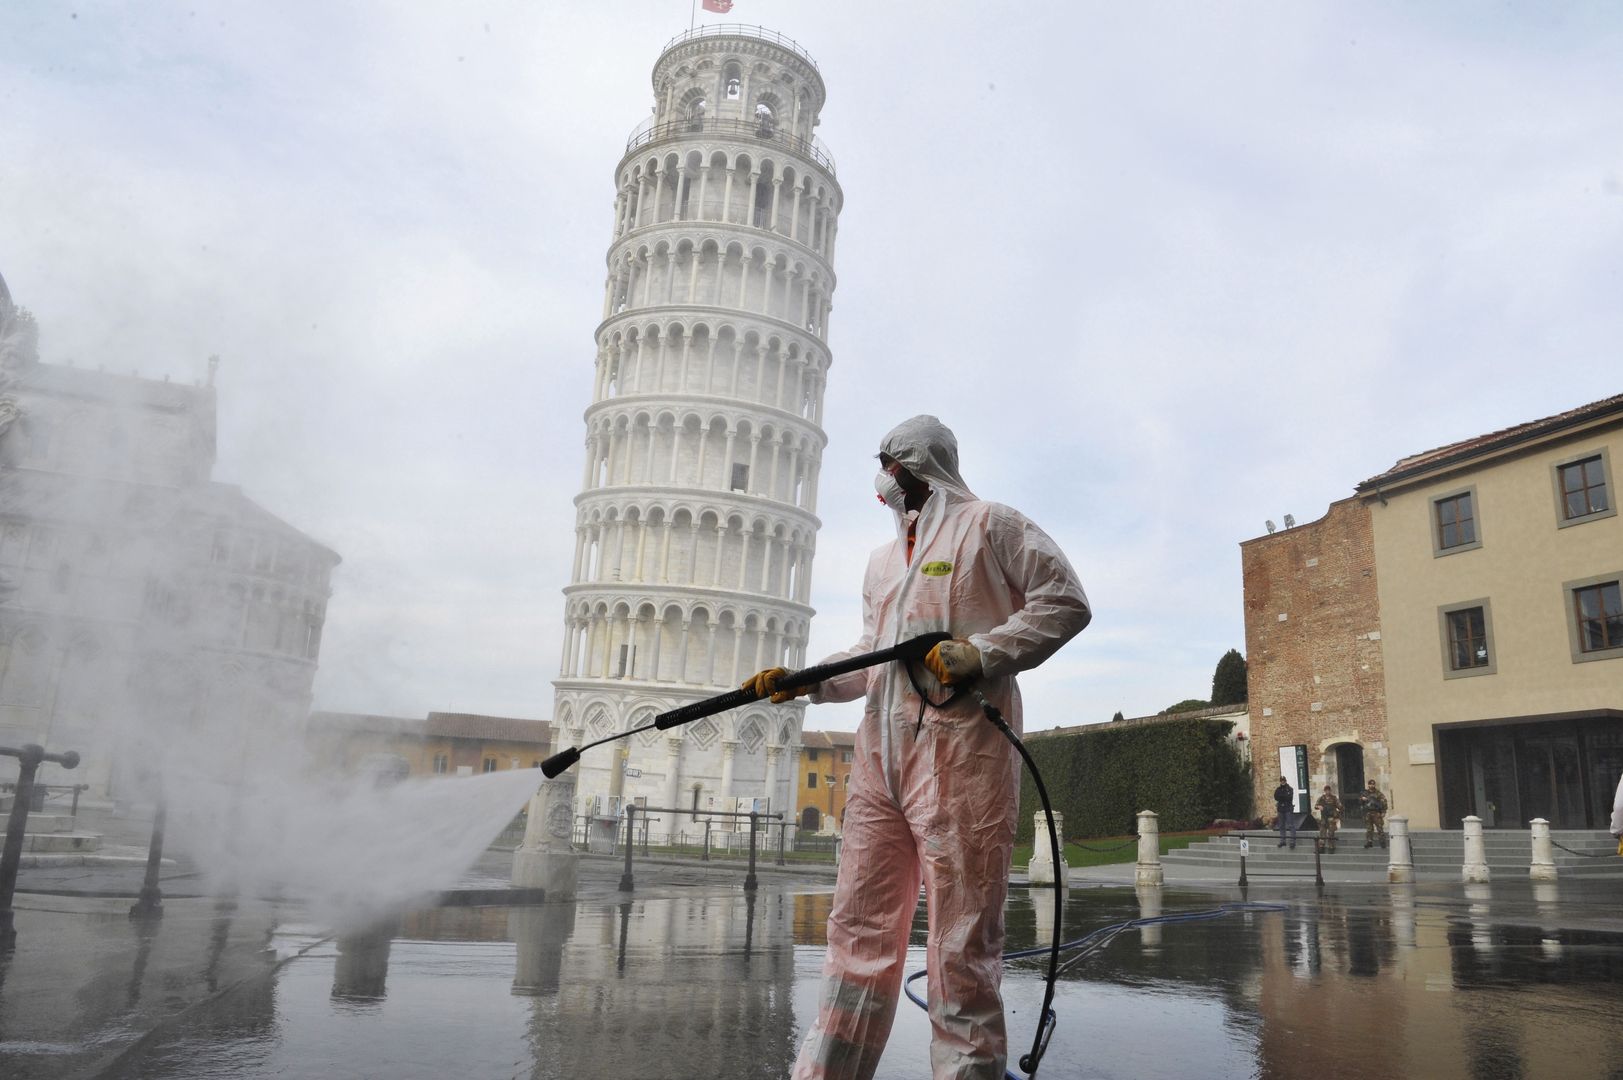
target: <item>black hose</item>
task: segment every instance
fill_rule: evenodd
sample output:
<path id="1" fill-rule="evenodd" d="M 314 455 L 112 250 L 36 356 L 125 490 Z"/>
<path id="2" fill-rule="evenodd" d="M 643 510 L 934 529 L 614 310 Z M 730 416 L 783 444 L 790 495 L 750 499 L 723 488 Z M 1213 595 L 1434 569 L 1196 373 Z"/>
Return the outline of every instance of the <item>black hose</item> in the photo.
<path id="1" fill-rule="evenodd" d="M 1030 1051 L 1019 1059 L 1020 1068 L 1026 1072 L 1029 1080 L 1035 1077 L 1057 1022 L 1051 1007 L 1056 991 L 1063 932 L 1063 914 L 1065 883 L 1061 878 L 1062 854 L 1050 800 L 1036 763 L 995 706 L 977 693 L 983 714 L 1005 736 L 1022 758 L 1035 783 L 1047 823 L 1052 863 L 1055 872 L 1054 895 L 1054 931 L 1039 1022 Z"/>

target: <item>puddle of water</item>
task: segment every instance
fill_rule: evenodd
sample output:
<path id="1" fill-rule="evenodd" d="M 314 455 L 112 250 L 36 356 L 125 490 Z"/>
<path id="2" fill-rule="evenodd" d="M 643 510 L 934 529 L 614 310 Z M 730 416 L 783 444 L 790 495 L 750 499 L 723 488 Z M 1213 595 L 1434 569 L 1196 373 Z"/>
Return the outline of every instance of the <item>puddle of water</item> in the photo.
<path id="1" fill-rule="evenodd" d="M 439 909 L 320 946 L 285 931 L 272 942 L 279 955 L 298 955 L 273 975 L 222 997 L 144 1049 L 117 1075 L 162 1078 L 466 1075 L 515 1078 L 784 1077 L 816 1004 L 829 896 L 715 893 L 514 909 Z M 1607 1077 L 1623 1067 L 1616 1017 L 1623 1006 L 1623 943 L 1609 897 L 1568 889 L 1564 904 L 1539 903 L 1523 885 L 1477 896 L 1364 889 L 1290 899 L 1290 910 L 1131 930 L 1066 974 L 1055 1000 L 1060 1023 L 1041 1074 L 1052 1077 L 1505 1077 Z M 1219 897 L 1177 892 L 1143 897 L 1128 888 L 1073 891 L 1065 908 L 1070 937 L 1159 908 L 1168 914 L 1212 906 Z M 1004 983 L 1013 1058 L 1028 1049 L 1042 995 L 1042 957 L 1013 964 Z M 911 1080 L 927 1071 L 928 1024 L 923 1011 L 904 1001 L 878 1077 Z M 1016 894 L 1008 912 L 1012 949 L 1044 942 L 1046 900 Z M 914 928 L 909 970 L 923 968 L 923 913 Z"/>

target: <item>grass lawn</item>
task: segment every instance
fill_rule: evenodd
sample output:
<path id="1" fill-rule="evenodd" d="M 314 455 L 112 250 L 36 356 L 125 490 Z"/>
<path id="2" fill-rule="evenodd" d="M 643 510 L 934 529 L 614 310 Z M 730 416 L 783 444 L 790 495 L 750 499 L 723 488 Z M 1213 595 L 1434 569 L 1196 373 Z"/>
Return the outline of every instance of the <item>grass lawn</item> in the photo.
<path id="1" fill-rule="evenodd" d="M 1069 867 L 1080 867 L 1132 862 L 1137 859 L 1137 842 L 1130 836 L 1091 838 L 1081 842 L 1066 840 L 1064 848 L 1064 858 Z M 1190 844 L 1222 833 L 1216 829 L 1199 831 L 1159 834 L 1161 854 L 1186 847 Z M 1032 843 L 1015 845 L 1011 866 L 1023 869 L 1030 861 L 1033 849 Z M 1078 843 L 1085 843 L 1089 848 L 1118 849 L 1104 852 L 1083 849 Z M 1046 849 L 1048 842 L 1047 836 L 1041 836 L 1041 841 Z"/>
<path id="2" fill-rule="evenodd" d="M 1065 860 L 1069 867 L 1081 867 L 1134 862 L 1137 856 L 1137 841 L 1129 836 L 1117 836 L 1065 842 Z M 1160 849 L 1162 854 L 1222 833 L 1227 829 L 1160 834 Z M 651 856 L 672 856 L 699 859 L 703 846 L 689 844 L 667 845 L 653 844 L 645 852 Z M 834 862 L 832 852 L 785 850 L 785 863 L 830 865 Z M 758 839 L 757 860 L 759 865 L 775 864 L 777 858 L 776 837 L 771 843 Z M 1011 866 L 1023 871 L 1031 859 L 1032 844 L 1019 844 L 1014 848 Z M 723 851 L 712 851 L 711 859 L 718 862 L 739 862 L 747 860 L 747 850 Z M 639 843 L 633 858 L 645 854 L 643 846 Z M 1082 844 L 1088 848 L 1115 849 L 1106 851 L 1086 850 Z M 1047 840 L 1045 835 L 1042 840 L 1046 848 Z"/>

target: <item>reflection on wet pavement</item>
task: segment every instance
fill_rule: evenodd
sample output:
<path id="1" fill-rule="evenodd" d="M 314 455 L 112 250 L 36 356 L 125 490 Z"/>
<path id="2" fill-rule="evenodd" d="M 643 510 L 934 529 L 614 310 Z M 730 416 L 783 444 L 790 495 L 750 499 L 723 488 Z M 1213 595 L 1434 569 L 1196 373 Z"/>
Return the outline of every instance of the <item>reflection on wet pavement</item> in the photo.
<path id="1" fill-rule="evenodd" d="M 829 892 L 764 890 L 755 900 L 714 884 L 519 908 L 440 908 L 329 941 L 316 932 L 257 924 L 284 963 L 272 970 L 222 970 L 216 943 L 242 931 L 220 921 L 198 921 L 195 972 L 216 981 L 220 992 L 134 1049 L 108 1075 L 162 1078 L 388 1076 L 657 1078 L 786 1076 L 816 1000 Z M 1623 1001 L 1623 929 L 1606 883 L 1343 888 L 1253 891 L 1249 899 L 1284 902 L 1286 912 L 1243 912 L 1208 922 L 1158 924 L 1129 931 L 1068 969 L 1054 1004 L 1060 1020 L 1042 1075 L 1054 1077 L 1470 1077 L 1607 1077 L 1623 1068 L 1617 1017 Z M 1093 888 L 1071 891 L 1064 907 L 1068 940 L 1124 920 L 1212 907 L 1239 894 L 1152 888 Z M 1014 1058 L 1029 1045 L 1043 988 L 1044 957 L 1012 962 L 1005 984 Z M 119 970 L 83 984 L 77 1008 L 115 1012 L 135 993 L 154 993 L 147 955 L 138 947 Z M 922 1012 L 904 1003 L 878 1076 L 899 1080 L 926 1073 L 928 1025 Z M 1046 944 L 1052 893 L 1015 891 L 1009 910 L 1010 949 Z M 914 926 L 910 970 L 923 967 L 923 908 Z M 0 1040 L 0 1073 L 29 1058 Z M 0 1025 L 15 1017 L 16 997 L 0 988 Z M 145 947 L 174 951 L 171 926 Z M 65 1075 L 34 1068 L 16 1075 Z"/>

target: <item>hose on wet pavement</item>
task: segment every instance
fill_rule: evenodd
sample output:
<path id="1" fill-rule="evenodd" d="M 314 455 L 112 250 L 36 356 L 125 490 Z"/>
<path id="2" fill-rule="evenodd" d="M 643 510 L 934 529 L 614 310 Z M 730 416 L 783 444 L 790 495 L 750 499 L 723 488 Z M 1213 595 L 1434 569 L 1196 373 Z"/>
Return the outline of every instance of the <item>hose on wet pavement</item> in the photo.
<path id="1" fill-rule="evenodd" d="M 1039 1022 L 1030 1051 L 1018 1060 L 1025 1078 L 1006 1070 L 1006 1080 L 1033 1080 L 1058 1023 L 1052 1005 L 1059 975 L 1107 946 L 1118 934 L 1140 927 L 1207 920 L 1242 912 L 1289 910 L 1285 905 L 1253 902 L 1227 903 L 1211 909 L 1133 919 L 1102 927 L 1074 941 L 1062 944 L 1064 884 L 1056 879 L 1054 890 L 1054 936 L 1052 944 L 1003 954 L 1005 962 L 1047 954 L 1049 961 Z M 1023 760 L 1034 781 L 1048 828 L 1052 864 L 1058 879 L 1062 862 L 1060 842 L 1049 797 L 1035 761 L 999 712 L 983 695 L 971 689 L 987 720 L 1001 731 Z M 903 991 L 914 1004 L 928 1010 L 928 1002 L 913 991 L 912 984 L 927 975 L 927 968 L 907 976 Z M 1077 953 L 1061 966 L 1060 956 L 1067 951 Z M 921 689 L 920 697 L 928 702 Z"/>
<path id="2" fill-rule="evenodd" d="M 1213 908 L 1126 920 L 1098 928 L 1078 939 L 1053 946 L 1042 946 L 1005 953 L 1003 959 L 1007 962 L 1057 952 L 1076 953 L 1058 969 L 1062 973 L 1101 950 L 1123 932 L 1144 927 L 1211 920 L 1230 915 L 1254 912 L 1281 912 L 1289 910 L 1287 905 L 1257 902 L 1224 903 Z M 927 1009 L 927 1001 L 913 991 L 912 984 L 928 975 L 925 969 L 910 974 L 904 982 L 904 992 L 915 1005 Z M 1056 1019 L 1048 1006 L 1051 1002 L 1053 985 L 1050 980 L 1044 1008 L 1047 1015 L 1042 1029 L 1051 1034 Z M 1027 1077 L 1023 1078 L 1011 1071 L 1006 1072 L 1006 1080 L 1030 1080 L 1036 1072 L 1029 1069 Z"/>

